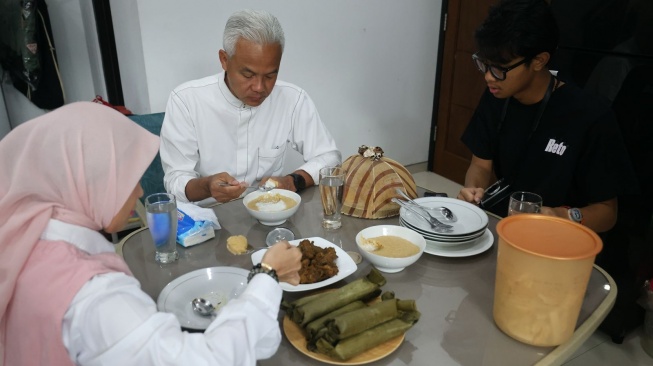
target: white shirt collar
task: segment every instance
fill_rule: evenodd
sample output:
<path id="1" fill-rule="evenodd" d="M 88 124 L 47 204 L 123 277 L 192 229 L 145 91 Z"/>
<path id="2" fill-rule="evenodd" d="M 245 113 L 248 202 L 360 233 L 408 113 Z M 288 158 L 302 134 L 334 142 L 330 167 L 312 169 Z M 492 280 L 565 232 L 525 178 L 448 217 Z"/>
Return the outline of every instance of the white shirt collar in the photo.
<path id="1" fill-rule="evenodd" d="M 239 109 L 254 109 L 257 108 L 247 105 L 240 100 L 232 93 L 227 84 L 225 80 L 226 76 L 226 72 L 223 71 L 222 73 L 218 74 L 218 84 L 221 92 L 227 102 L 235 107 Z"/>
<path id="2" fill-rule="evenodd" d="M 67 223 L 54 219 L 50 219 L 46 227 L 41 235 L 41 240 L 56 241 L 64 241 L 92 255 L 109 252 L 115 252 L 113 244 L 106 239 L 103 235 L 96 231 L 80 226 Z"/>

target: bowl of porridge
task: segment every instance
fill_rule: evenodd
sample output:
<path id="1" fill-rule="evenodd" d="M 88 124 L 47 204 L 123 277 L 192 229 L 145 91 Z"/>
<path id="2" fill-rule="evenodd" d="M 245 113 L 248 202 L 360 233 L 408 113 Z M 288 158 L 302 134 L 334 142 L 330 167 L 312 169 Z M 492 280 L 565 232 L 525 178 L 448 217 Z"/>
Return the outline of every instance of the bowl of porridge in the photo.
<path id="1" fill-rule="evenodd" d="M 250 215 L 257 219 L 261 224 L 269 226 L 276 226 L 282 224 L 297 211 L 301 202 L 301 197 L 296 193 L 291 191 L 280 189 L 274 189 L 268 192 L 255 191 L 246 195 L 243 199 L 243 203 Z"/>
<path id="2" fill-rule="evenodd" d="M 394 225 L 377 225 L 365 229 L 359 232 L 356 236 L 356 243 L 362 256 L 375 266 L 379 271 L 390 273 L 400 272 L 406 267 L 417 261 L 423 253 L 427 243 L 422 235 L 406 227 Z"/>

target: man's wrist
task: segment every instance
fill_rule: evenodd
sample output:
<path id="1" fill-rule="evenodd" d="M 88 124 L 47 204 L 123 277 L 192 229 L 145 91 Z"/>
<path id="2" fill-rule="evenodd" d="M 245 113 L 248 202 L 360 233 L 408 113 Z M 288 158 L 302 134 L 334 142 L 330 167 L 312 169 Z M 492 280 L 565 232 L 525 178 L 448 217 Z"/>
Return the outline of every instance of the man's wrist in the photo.
<path id="1" fill-rule="evenodd" d="M 286 175 L 292 178 L 294 186 L 295 186 L 295 192 L 299 193 L 299 192 L 303 191 L 306 187 L 306 182 L 305 178 L 301 175 L 296 173 L 293 173 Z"/>
<path id="2" fill-rule="evenodd" d="M 572 221 L 581 224 L 585 223 L 584 222 L 584 218 L 581 210 L 578 208 L 571 207 L 567 206 L 562 206 L 567 209 L 567 214 L 569 219 Z"/>

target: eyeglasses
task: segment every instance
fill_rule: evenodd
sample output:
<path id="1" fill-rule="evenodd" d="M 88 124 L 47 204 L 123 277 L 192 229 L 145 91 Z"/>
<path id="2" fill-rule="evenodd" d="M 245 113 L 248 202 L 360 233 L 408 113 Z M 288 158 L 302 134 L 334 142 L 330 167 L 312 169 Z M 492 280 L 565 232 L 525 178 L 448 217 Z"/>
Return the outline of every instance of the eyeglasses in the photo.
<path id="1" fill-rule="evenodd" d="M 511 70 L 516 68 L 521 65 L 527 62 L 529 59 L 525 58 L 522 60 L 514 64 L 507 67 L 504 67 L 483 62 L 476 53 L 472 55 L 472 59 L 479 71 L 485 74 L 489 70 L 492 76 L 497 80 L 502 81 L 506 79 L 506 73 Z"/>

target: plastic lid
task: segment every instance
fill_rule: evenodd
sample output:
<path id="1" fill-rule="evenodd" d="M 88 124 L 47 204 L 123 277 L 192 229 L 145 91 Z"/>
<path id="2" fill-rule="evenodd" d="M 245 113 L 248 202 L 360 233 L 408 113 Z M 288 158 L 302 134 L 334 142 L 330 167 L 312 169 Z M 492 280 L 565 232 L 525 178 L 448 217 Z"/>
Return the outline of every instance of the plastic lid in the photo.
<path id="1" fill-rule="evenodd" d="M 593 231 L 586 227 L 561 218 L 536 214 L 518 214 L 502 219 L 497 225 L 497 233 L 506 243 L 520 250 L 543 257 L 567 260 L 574 260 L 583 259 L 595 256 L 602 250 L 602 239 Z"/>

